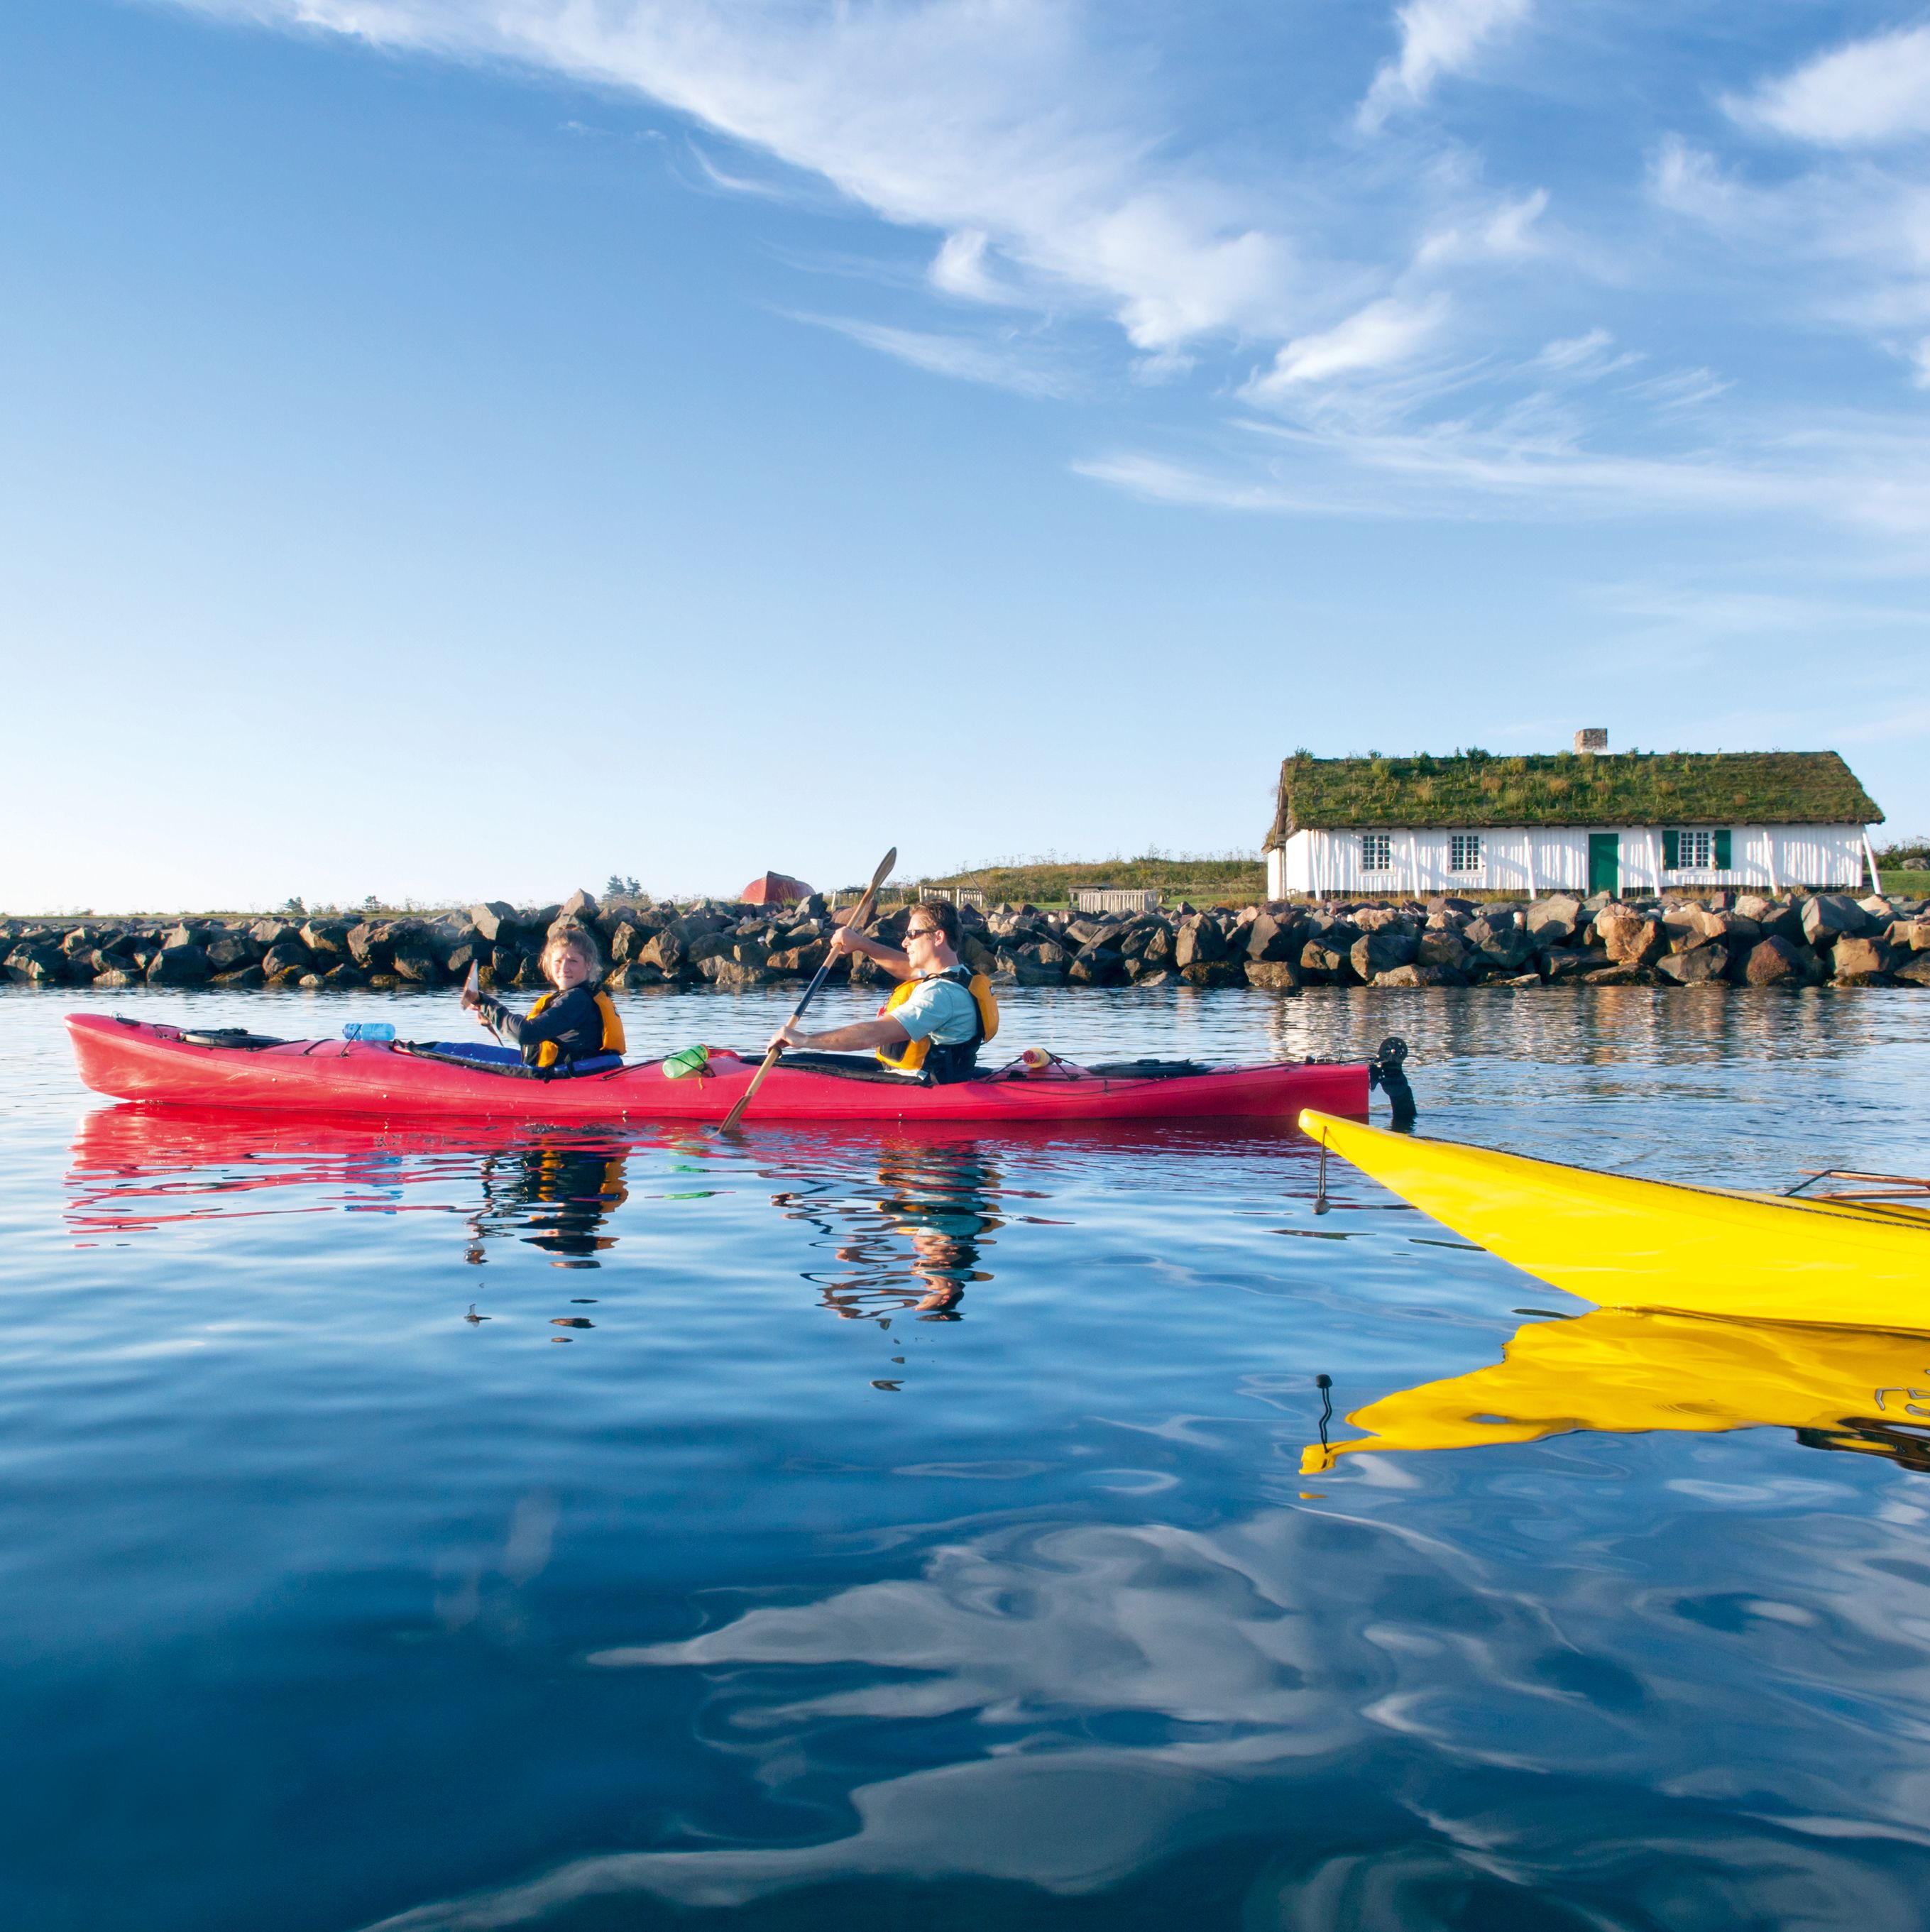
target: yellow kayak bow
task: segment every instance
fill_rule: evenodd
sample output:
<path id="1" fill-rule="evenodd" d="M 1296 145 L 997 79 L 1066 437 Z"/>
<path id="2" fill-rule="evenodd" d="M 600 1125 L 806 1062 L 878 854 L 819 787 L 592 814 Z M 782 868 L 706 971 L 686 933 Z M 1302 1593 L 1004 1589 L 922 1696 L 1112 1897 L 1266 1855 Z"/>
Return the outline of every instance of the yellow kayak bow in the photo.
<path id="1" fill-rule="evenodd" d="M 1916 1333 L 1930 1330 L 1930 1214 L 1919 1208 L 1796 1198 L 1640 1179 L 1378 1129 L 1310 1109 L 1298 1116 L 1301 1130 L 1451 1229 L 1543 1281 L 1601 1306 Z"/>

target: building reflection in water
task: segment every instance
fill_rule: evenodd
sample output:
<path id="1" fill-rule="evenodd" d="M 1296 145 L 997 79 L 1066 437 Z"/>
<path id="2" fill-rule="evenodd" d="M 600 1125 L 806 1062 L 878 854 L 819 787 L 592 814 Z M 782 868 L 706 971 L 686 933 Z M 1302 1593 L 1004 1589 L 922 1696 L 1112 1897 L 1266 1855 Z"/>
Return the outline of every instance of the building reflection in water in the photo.
<path id="1" fill-rule="evenodd" d="M 829 1180 L 792 1189 L 771 1197 L 788 1216 L 814 1226 L 835 1253 L 838 1270 L 812 1270 L 806 1276 L 820 1288 L 823 1305 L 847 1319 L 872 1318 L 886 1326 L 894 1316 L 908 1313 L 926 1321 L 956 1322 L 967 1286 L 993 1278 L 980 1264 L 1004 1222 L 994 1206 L 1001 1176 L 993 1160 L 977 1144 L 923 1142 L 887 1144 L 877 1150 L 876 1198 L 852 1194 L 851 1182 Z"/>
<path id="2" fill-rule="evenodd" d="M 489 1239 L 514 1237 L 551 1255 L 554 1267 L 596 1268 L 599 1253 L 615 1245 L 615 1238 L 603 1232 L 611 1216 L 628 1197 L 624 1148 L 614 1144 L 544 1142 L 487 1154 L 479 1166 L 483 1201 L 470 1217 L 470 1240 L 465 1258 L 478 1265 L 485 1260 L 485 1244 Z"/>

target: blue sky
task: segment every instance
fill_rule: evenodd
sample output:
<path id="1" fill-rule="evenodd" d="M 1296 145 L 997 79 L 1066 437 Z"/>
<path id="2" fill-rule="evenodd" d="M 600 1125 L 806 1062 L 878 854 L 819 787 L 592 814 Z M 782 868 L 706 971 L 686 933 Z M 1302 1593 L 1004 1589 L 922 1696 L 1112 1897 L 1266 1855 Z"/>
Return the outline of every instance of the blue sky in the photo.
<path id="1" fill-rule="evenodd" d="M 1589 723 L 1623 747 L 1841 748 L 1902 832 L 1930 826 L 1930 13 L 1921 6 L 1464 0 L 1172 5 L 1014 0 L 807 7 L 781 0 L 14 0 L 0 16 L 0 384 L 9 460 L 0 476 L 0 611 L 15 699 L 0 908 L 552 895 L 620 870 L 661 892 L 732 889 L 768 864 L 827 884 L 858 878 L 893 842 L 909 874 L 1009 854 L 1253 848 L 1285 752 L 1556 748 Z"/>

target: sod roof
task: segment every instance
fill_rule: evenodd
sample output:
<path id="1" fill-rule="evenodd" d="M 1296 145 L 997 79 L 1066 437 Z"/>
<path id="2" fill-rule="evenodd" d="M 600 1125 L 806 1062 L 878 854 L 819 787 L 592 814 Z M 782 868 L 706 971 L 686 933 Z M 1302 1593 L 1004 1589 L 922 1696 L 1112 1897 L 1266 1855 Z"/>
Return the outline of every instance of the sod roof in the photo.
<path id="1" fill-rule="evenodd" d="M 1266 844 L 1279 846 L 1295 830 L 1385 826 L 1448 828 L 1540 826 L 1607 826 L 1880 824 L 1884 815 L 1836 752 L 1562 754 L 1504 756 L 1472 752 L 1453 755 L 1322 758 L 1296 754 L 1282 765 L 1276 818 Z"/>

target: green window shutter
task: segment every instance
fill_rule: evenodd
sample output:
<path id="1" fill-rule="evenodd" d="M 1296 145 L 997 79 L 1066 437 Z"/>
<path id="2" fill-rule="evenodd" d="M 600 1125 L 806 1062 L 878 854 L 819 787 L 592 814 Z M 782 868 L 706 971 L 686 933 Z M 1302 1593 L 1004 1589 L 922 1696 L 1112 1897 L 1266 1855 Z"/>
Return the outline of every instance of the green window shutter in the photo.
<path id="1" fill-rule="evenodd" d="M 1718 829 L 1713 833 L 1715 867 L 1718 870 L 1730 870 L 1732 862 L 1732 836 L 1730 829 Z"/>
<path id="2" fill-rule="evenodd" d="M 1678 830 L 1666 830 L 1662 832 L 1664 868 L 1667 870 L 1675 870 L 1679 868 L 1680 835 Z"/>

